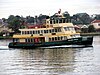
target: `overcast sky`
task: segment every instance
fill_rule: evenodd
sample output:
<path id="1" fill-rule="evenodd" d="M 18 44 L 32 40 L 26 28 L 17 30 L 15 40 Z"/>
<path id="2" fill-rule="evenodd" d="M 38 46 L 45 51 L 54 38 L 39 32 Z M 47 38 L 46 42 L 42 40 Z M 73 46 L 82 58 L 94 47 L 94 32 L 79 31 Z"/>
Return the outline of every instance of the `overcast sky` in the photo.
<path id="1" fill-rule="evenodd" d="M 32 16 L 39 15 L 39 14 L 52 15 L 58 11 L 60 9 L 63 11 L 61 12 L 67 11 L 72 15 L 78 13 L 83 13 L 85 12 L 91 15 L 92 14 L 100 14 L 100 0 L 0 0 L 0 18 L 8 18 L 9 15 L 18 15 L 22 16 L 21 15 L 25 17 L 26 16 L 30 16 L 28 15 Z"/>

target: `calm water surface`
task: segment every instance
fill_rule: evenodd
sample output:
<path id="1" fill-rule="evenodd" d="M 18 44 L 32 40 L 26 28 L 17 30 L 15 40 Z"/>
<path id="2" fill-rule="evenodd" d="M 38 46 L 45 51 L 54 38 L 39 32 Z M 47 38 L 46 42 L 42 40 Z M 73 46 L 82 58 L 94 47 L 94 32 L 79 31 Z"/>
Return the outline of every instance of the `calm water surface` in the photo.
<path id="1" fill-rule="evenodd" d="M 7 47 L 8 43 L 12 40 L 0 40 L 0 75 L 100 75 L 100 36 L 94 36 L 93 47 L 83 48 L 50 48 L 52 49 L 46 48 L 28 49 L 10 49 Z"/>

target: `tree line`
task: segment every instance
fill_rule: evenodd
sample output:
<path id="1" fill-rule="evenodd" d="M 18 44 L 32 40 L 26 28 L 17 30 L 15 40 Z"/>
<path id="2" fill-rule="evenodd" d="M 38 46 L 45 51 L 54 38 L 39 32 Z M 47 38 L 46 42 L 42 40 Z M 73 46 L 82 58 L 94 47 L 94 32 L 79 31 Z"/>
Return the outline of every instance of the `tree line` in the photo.
<path id="1" fill-rule="evenodd" d="M 51 16 L 45 15 L 40 14 L 39 16 L 34 16 L 36 17 L 31 16 L 27 16 L 25 17 L 17 15 L 16 16 L 12 15 L 10 15 L 7 19 L 3 18 L 2 19 L 3 21 L 8 23 L 8 27 L 12 29 L 15 33 L 16 33 L 20 32 L 17 30 L 20 28 L 24 28 L 24 25 L 27 24 L 38 24 L 36 23 L 41 24 L 42 23 L 44 19 L 49 18 L 56 18 L 57 17 L 56 13 L 57 14 L 56 12 L 55 14 Z M 86 25 L 90 24 L 93 20 L 100 20 L 100 15 L 98 15 L 90 16 L 89 14 L 85 13 L 79 13 L 75 14 L 72 16 L 66 11 L 62 13 L 63 16 L 68 19 L 72 19 L 71 20 L 74 25 L 80 25 L 78 24 Z"/>

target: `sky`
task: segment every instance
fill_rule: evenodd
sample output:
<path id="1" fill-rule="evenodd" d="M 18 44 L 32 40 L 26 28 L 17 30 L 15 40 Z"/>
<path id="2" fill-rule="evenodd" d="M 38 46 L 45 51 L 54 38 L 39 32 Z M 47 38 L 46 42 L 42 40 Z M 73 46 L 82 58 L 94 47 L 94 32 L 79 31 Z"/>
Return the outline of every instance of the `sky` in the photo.
<path id="1" fill-rule="evenodd" d="M 89 15 L 96 14 L 100 14 L 100 0 L 0 0 L 0 18 L 8 18 L 10 14 L 11 15 L 15 15 L 15 16 L 17 15 L 22 16 L 24 17 L 29 16 L 29 15 L 34 17 L 36 15 L 38 16 L 40 14 L 46 15 L 50 15 L 50 16 L 57 12 L 59 11 L 57 10 L 61 9 L 62 12 L 68 11 L 70 15 L 72 15 L 78 13 L 88 13 Z"/>

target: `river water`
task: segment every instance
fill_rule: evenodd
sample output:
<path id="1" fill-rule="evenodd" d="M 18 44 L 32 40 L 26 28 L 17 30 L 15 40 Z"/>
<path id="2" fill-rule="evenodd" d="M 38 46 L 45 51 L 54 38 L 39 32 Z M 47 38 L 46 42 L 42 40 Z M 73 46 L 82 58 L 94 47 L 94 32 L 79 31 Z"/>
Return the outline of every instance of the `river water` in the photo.
<path id="1" fill-rule="evenodd" d="M 94 36 L 93 43 L 93 47 L 79 48 L 46 48 L 28 49 L 12 49 L 7 47 L 7 46 L 11 40 L 0 40 L 0 75 L 100 75 L 100 36 Z"/>

